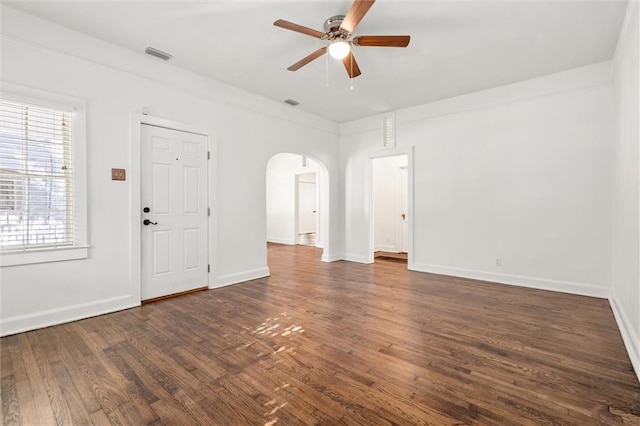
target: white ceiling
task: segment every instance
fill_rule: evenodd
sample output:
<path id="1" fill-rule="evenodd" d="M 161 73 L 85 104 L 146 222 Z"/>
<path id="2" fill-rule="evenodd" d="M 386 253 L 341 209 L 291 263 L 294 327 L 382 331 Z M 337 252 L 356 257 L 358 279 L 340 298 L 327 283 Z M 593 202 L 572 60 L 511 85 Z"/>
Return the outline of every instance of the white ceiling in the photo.
<path id="1" fill-rule="evenodd" d="M 293 98 L 301 103 L 297 108 L 338 122 L 342 122 L 532 78 L 611 59 L 621 27 L 627 3 L 614 1 L 589 2 L 563 1 L 407 1 L 377 0 L 353 34 L 410 34 L 411 42 L 407 49 L 355 47 L 355 55 L 363 74 L 354 80 L 354 90 L 350 90 L 350 82 L 342 64 L 330 57 L 328 63 L 323 57 L 295 72 L 286 71 L 287 67 L 323 45 L 323 41 L 272 26 L 273 22 L 280 18 L 323 31 L 323 20 L 333 15 L 346 13 L 351 1 L 310 1 L 228 0 L 224 1 L 192 2 L 136 1 L 5 2 L 12 7 L 143 54 L 145 47 L 150 46 L 173 54 L 172 64 L 277 101 Z"/>

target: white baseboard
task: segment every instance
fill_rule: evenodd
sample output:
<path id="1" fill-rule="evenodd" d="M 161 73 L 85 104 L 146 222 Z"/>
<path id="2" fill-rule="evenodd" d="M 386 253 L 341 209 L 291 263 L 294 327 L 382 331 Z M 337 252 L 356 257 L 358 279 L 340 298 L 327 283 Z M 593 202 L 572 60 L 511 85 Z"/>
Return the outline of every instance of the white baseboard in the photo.
<path id="1" fill-rule="evenodd" d="M 631 321 L 626 312 L 622 308 L 622 307 L 616 300 L 615 295 L 612 295 L 609 300 L 611 307 L 630 359 L 638 380 L 640 381 L 640 337 L 635 334 L 633 330 Z"/>
<path id="2" fill-rule="evenodd" d="M 209 286 L 210 289 L 217 288 L 230 285 L 265 277 L 270 276 L 270 271 L 268 267 L 251 270 L 237 273 L 229 274 L 217 277 L 214 283 Z"/>
<path id="3" fill-rule="evenodd" d="M 0 336 L 5 336 L 47 327 L 74 321 L 140 306 L 140 300 L 130 295 L 126 295 L 93 302 L 69 306 L 36 313 L 7 318 L 0 320 Z"/>
<path id="4" fill-rule="evenodd" d="M 343 258 L 345 257 L 341 254 L 329 253 L 323 253 L 321 257 L 321 261 L 324 262 L 333 262 L 337 261 L 345 259 Z"/>
<path id="5" fill-rule="evenodd" d="M 352 262 L 369 264 L 371 263 L 368 257 L 359 255 L 351 254 L 345 254 L 343 258 L 344 260 Z"/>
<path id="6" fill-rule="evenodd" d="M 394 245 L 386 246 L 388 245 L 380 245 L 374 247 L 374 252 L 377 251 L 382 251 L 395 253 L 399 253 L 401 250 L 397 247 Z"/>
<path id="7" fill-rule="evenodd" d="M 268 237 L 267 236 L 266 241 L 272 243 L 290 245 L 295 245 L 296 243 L 294 240 L 286 238 L 272 237 Z"/>
<path id="8" fill-rule="evenodd" d="M 539 289 L 602 298 L 608 298 L 610 289 L 591 284 L 567 281 L 557 280 L 492 272 L 428 264 L 418 263 L 414 263 L 408 268 L 415 271 L 467 278 L 504 284 L 520 286 Z"/>

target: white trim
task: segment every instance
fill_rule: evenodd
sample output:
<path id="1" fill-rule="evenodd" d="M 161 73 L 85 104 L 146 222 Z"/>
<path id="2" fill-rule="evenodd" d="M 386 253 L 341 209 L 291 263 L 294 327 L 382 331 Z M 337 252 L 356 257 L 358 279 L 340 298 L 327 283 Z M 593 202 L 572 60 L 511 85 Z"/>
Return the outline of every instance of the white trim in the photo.
<path id="1" fill-rule="evenodd" d="M 0 254 L 0 266 L 4 267 L 31 264 L 64 261 L 86 259 L 88 256 L 89 246 L 70 246 L 68 247 L 55 247 L 36 249 L 28 249 L 17 251 L 5 251 Z"/>
<path id="2" fill-rule="evenodd" d="M 374 246 L 374 252 L 379 251 L 392 252 L 397 253 L 401 252 L 396 245 L 377 245 L 379 246 Z"/>
<path id="3" fill-rule="evenodd" d="M 264 267 L 242 272 L 224 275 L 217 278 L 215 284 L 211 284 L 209 287 L 210 289 L 217 288 L 239 283 L 253 280 L 270 276 L 270 271 L 268 267 Z"/>
<path id="4" fill-rule="evenodd" d="M 61 324 L 136 307 L 140 305 L 140 301 L 133 295 L 126 295 L 92 302 L 74 305 L 30 314 L 7 318 L 0 321 L 0 336 L 5 336 Z"/>
<path id="5" fill-rule="evenodd" d="M 416 271 L 478 280 L 501 284 L 512 285 L 530 288 L 601 298 L 608 298 L 610 289 L 592 284 L 549 279 L 484 271 L 438 265 L 419 263 L 415 263 L 408 269 Z"/>
<path id="6" fill-rule="evenodd" d="M 353 254 L 345 254 L 342 259 L 351 262 L 361 263 L 365 264 L 369 264 L 373 263 L 373 259 L 372 257 Z"/>
<path id="7" fill-rule="evenodd" d="M 408 269 L 412 269 L 414 260 L 414 221 L 415 217 L 414 212 L 414 146 L 390 148 L 379 150 L 369 155 L 369 160 L 368 165 L 369 169 L 367 186 L 368 184 L 368 192 L 367 190 L 369 210 L 366 214 L 369 224 L 369 238 L 366 257 L 368 261 L 362 263 L 374 263 L 374 237 L 373 208 L 373 187 L 372 182 L 373 164 L 373 160 L 377 158 L 406 155 L 407 157 L 408 209 L 407 213 L 408 217 L 408 235 L 407 250 L 408 256 L 407 265 Z"/>
<path id="8" fill-rule="evenodd" d="M 610 304 L 628 354 L 633 367 L 638 378 L 640 381 L 640 338 L 633 331 L 631 321 L 622 308 L 617 302 L 614 294 L 609 299 Z"/>
<path id="9" fill-rule="evenodd" d="M 297 243 L 296 242 L 291 240 L 291 239 L 286 238 L 272 237 L 267 237 L 267 242 L 271 243 L 289 245 L 294 245 Z"/>
<path id="10" fill-rule="evenodd" d="M 4 99 L 31 106 L 41 107 L 53 109 L 70 113 L 75 110 L 75 105 L 79 99 L 69 97 L 64 95 L 54 94 L 39 90 L 20 86 L 10 83 L 2 83 L 1 96 Z M 23 95 L 15 92 L 28 92 L 30 95 Z"/>
<path id="11" fill-rule="evenodd" d="M 208 203 L 212 213 L 208 218 L 208 261 L 210 265 L 210 271 L 207 277 L 209 287 L 217 267 L 217 190 L 215 182 L 217 178 L 217 130 L 212 128 L 203 128 L 167 119 L 134 112 L 131 116 L 131 169 L 129 174 L 130 178 L 131 225 L 130 232 L 131 256 L 131 286 L 130 291 L 140 302 L 141 298 L 142 273 L 141 262 L 141 206 L 140 202 L 141 192 L 141 177 L 140 173 L 141 161 L 141 125 L 149 125 L 208 136 L 208 149 L 211 154 L 211 158 L 208 162 Z"/>

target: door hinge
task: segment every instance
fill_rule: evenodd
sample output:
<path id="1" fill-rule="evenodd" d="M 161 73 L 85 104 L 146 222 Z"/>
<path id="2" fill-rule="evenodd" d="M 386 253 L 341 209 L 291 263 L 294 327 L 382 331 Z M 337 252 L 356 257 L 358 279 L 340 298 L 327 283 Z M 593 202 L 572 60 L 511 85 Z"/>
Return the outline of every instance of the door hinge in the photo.
<path id="1" fill-rule="evenodd" d="M 211 157 L 211 153 L 209 150 L 207 153 L 207 158 L 209 161 Z"/>
<path id="2" fill-rule="evenodd" d="M 211 214 L 211 210 L 209 206 L 208 208 L 208 216 L 212 215 Z"/>
<path id="3" fill-rule="evenodd" d="M 211 272 L 210 264 L 208 264 L 208 272 Z"/>

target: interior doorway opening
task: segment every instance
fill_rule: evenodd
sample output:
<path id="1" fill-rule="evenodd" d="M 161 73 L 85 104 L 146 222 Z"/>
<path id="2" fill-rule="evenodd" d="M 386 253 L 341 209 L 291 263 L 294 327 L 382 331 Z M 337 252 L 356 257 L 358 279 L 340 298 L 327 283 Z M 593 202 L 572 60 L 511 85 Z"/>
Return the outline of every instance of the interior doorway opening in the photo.
<path id="1" fill-rule="evenodd" d="M 305 173 L 296 174 L 296 186 L 295 190 L 296 210 L 296 244 L 311 246 L 315 246 L 317 240 L 318 218 L 317 212 L 318 208 L 317 175 L 316 171 Z"/>
<path id="2" fill-rule="evenodd" d="M 372 234 L 373 262 L 388 261 L 407 263 L 409 254 L 409 194 L 408 155 L 403 154 L 383 157 L 372 158 L 371 165 L 372 214 Z"/>
<path id="3" fill-rule="evenodd" d="M 320 162 L 306 155 L 287 153 L 281 153 L 273 156 L 268 163 L 266 173 L 266 209 L 267 229 L 266 240 L 270 243 L 313 246 L 319 248 L 326 248 L 328 243 L 329 177 L 326 167 Z"/>

